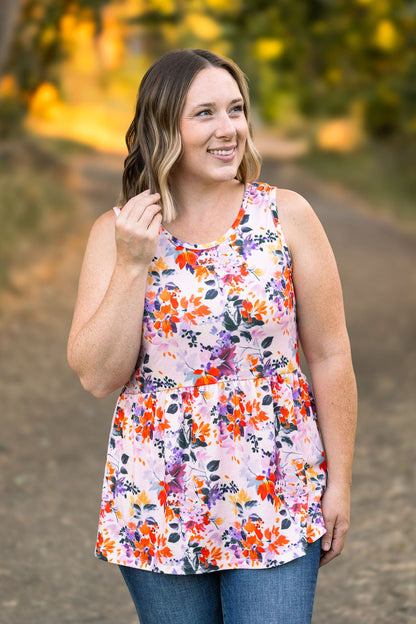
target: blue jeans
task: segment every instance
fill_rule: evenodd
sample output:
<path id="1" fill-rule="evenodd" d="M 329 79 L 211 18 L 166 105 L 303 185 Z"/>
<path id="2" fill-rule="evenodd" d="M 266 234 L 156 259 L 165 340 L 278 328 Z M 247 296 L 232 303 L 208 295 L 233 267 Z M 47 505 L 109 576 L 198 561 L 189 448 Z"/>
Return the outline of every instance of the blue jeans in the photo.
<path id="1" fill-rule="evenodd" d="M 313 604 L 320 557 L 320 539 L 308 546 L 306 555 L 287 563 L 274 568 L 255 570 L 243 570 L 235 569 L 195 575 L 175 575 L 155 573 L 129 567 L 119 566 L 133 599 L 141 624 L 310 624 L 312 616 Z"/>

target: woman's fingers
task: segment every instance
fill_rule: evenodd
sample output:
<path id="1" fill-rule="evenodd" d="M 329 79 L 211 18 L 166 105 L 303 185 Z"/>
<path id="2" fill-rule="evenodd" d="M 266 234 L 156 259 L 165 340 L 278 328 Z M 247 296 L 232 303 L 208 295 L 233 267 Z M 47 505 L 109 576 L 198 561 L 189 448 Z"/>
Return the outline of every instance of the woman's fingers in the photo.
<path id="1" fill-rule="evenodd" d="M 336 557 L 340 555 L 343 550 L 348 529 L 348 526 L 340 522 L 335 524 L 331 533 L 331 540 L 329 548 L 324 547 L 325 543 L 323 540 L 328 537 L 326 533 L 322 539 L 322 553 L 320 563 L 320 567 L 328 563 Z"/>
<path id="2" fill-rule="evenodd" d="M 157 202 L 160 197 L 158 193 L 152 194 L 146 191 L 129 200 L 117 218 L 115 227 L 118 259 L 122 264 L 146 266 L 150 263 L 155 254 L 161 220 L 161 207 Z"/>
<path id="3" fill-rule="evenodd" d="M 159 233 L 161 222 L 162 224 L 162 214 L 160 209 L 154 216 L 151 221 L 147 229 L 149 237 L 152 238 L 157 237 Z"/>
<path id="4" fill-rule="evenodd" d="M 122 210 L 119 216 L 124 220 L 134 219 L 135 221 L 139 221 L 141 217 L 149 206 L 156 203 L 160 199 L 160 195 L 157 193 L 151 193 L 148 189 L 130 199 L 125 205 Z"/>
<path id="5" fill-rule="evenodd" d="M 322 552 L 321 557 L 320 566 L 327 564 L 341 553 L 344 547 L 346 537 L 349 527 L 349 486 L 343 486 L 341 487 L 328 487 L 324 494 L 322 501 L 322 508 L 326 532 L 321 541 L 321 548 Z"/>
<path id="6" fill-rule="evenodd" d="M 161 214 L 161 206 L 157 204 L 152 204 L 146 208 L 145 208 L 139 219 L 138 219 L 136 223 L 145 230 L 149 228 L 150 225 L 154 219 L 157 214 Z"/>
<path id="7" fill-rule="evenodd" d="M 326 518 L 325 520 L 326 534 L 322 537 L 321 542 L 321 547 L 323 552 L 328 552 L 332 546 L 333 534 L 335 523 L 335 519 L 330 518 Z"/>

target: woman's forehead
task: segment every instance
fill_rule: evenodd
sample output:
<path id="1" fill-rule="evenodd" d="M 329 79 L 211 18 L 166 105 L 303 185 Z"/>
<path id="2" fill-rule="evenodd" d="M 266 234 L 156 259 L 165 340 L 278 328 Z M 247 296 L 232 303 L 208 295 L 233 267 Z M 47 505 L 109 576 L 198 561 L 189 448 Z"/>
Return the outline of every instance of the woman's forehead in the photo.
<path id="1" fill-rule="evenodd" d="M 228 71 L 222 68 L 213 67 L 209 67 L 201 70 L 195 77 L 191 84 L 187 94 L 186 105 L 197 105 L 210 102 L 214 100 L 220 95 L 229 95 L 230 99 L 242 97 L 237 83 Z"/>

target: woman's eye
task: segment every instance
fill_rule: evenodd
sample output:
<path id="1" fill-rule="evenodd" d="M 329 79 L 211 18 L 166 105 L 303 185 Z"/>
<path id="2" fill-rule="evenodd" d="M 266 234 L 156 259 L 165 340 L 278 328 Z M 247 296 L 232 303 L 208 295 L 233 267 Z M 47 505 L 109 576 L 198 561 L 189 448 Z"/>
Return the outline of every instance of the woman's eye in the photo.
<path id="1" fill-rule="evenodd" d="M 234 106 L 231 111 L 233 113 L 238 113 L 236 114 L 243 112 L 243 105 L 241 104 Z"/>
<path id="2" fill-rule="evenodd" d="M 196 115 L 199 116 L 204 117 L 210 115 L 211 113 L 212 112 L 208 109 L 206 109 L 201 111 Z"/>

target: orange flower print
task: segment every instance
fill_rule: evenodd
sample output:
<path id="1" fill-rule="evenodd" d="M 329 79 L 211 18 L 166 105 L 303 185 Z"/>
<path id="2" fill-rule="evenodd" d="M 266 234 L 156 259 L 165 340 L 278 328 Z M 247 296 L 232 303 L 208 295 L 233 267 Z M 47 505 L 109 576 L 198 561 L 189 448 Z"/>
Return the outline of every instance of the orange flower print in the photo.
<path id="1" fill-rule="evenodd" d="M 180 301 L 181 308 L 186 312 L 183 315 L 183 319 L 187 324 L 192 325 L 197 325 L 200 317 L 208 316 L 212 312 L 207 305 L 201 303 L 201 297 L 195 297 L 193 294 L 189 299 L 186 297 L 182 297 Z"/>
<path id="2" fill-rule="evenodd" d="M 114 419 L 113 428 L 115 435 L 123 435 L 123 432 L 126 425 L 127 420 L 125 416 L 124 409 L 120 407 L 117 407 L 116 414 Z"/>
<path id="3" fill-rule="evenodd" d="M 261 482 L 257 488 L 257 492 L 260 496 L 262 500 L 266 499 L 272 502 L 274 501 L 276 482 L 276 476 L 274 472 L 269 472 L 268 476 L 262 475 L 257 476 L 256 480 Z"/>
<path id="4" fill-rule="evenodd" d="M 194 443 L 198 440 L 205 445 L 207 444 L 207 440 L 210 438 L 211 432 L 210 424 L 202 422 L 198 423 L 194 420 L 192 427 L 192 442 Z"/>
<path id="5" fill-rule="evenodd" d="M 164 562 L 166 559 L 170 559 L 173 555 L 172 551 L 167 545 L 167 537 L 159 535 L 157 539 L 157 543 L 156 560 L 160 563 Z"/>
<path id="6" fill-rule="evenodd" d="M 278 526 L 273 526 L 272 530 L 268 529 L 265 530 L 265 537 L 269 542 L 268 550 L 278 555 L 283 547 L 289 543 L 289 539 L 284 535 L 281 534 Z"/>
<path id="7" fill-rule="evenodd" d="M 242 539 L 243 553 L 245 557 L 253 561 L 261 561 L 265 552 L 265 549 L 263 543 L 263 532 L 258 523 L 254 524 L 250 519 L 243 524 L 242 529 L 242 535 L 246 534 L 248 537 Z"/>
<path id="8" fill-rule="evenodd" d="M 267 306 L 265 302 L 257 299 L 253 302 L 245 299 L 242 303 L 241 315 L 244 321 L 248 324 L 264 324 L 264 317 L 267 311 Z"/>
<path id="9" fill-rule="evenodd" d="M 175 250 L 181 252 L 176 255 L 175 263 L 178 264 L 180 269 L 184 268 L 188 270 L 192 273 L 195 271 L 195 267 L 197 263 L 198 257 L 197 253 L 189 250 L 181 246 L 177 246 Z"/>
<path id="10" fill-rule="evenodd" d="M 212 547 L 211 550 L 207 547 L 203 547 L 199 556 L 199 560 L 203 568 L 208 566 L 208 561 L 211 566 L 217 567 L 217 560 L 222 557 L 222 552 L 221 548 L 217 547 Z"/>
<path id="11" fill-rule="evenodd" d="M 220 374 L 220 370 L 208 364 L 206 372 L 202 369 L 194 370 L 194 375 L 198 376 L 195 382 L 195 386 L 199 386 L 216 383 Z"/>
<path id="12" fill-rule="evenodd" d="M 115 547 L 115 541 L 109 538 L 104 539 L 102 533 L 98 533 L 97 542 L 96 546 L 97 550 L 103 558 L 107 559 L 108 555 L 112 553 Z"/>
<path id="13" fill-rule="evenodd" d="M 133 555 L 145 564 L 150 564 L 155 555 L 156 533 L 154 525 L 149 525 L 147 521 L 145 523 L 137 526 L 135 534 L 141 534 L 140 539 L 135 539 L 134 542 L 135 550 Z"/>

